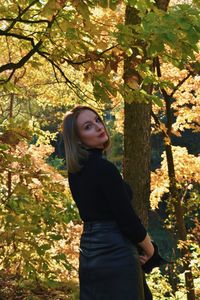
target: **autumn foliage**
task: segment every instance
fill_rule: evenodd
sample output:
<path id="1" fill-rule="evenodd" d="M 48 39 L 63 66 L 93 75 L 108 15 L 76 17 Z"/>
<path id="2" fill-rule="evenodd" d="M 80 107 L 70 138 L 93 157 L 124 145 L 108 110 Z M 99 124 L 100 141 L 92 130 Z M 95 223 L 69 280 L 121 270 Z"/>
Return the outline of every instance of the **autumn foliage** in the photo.
<path id="1" fill-rule="evenodd" d="M 70 1 L 60 0 L 38 1 L 20 0 L 16 1 L 3 1 L 0 5 L 0 162 L 0 285 L 7 287 L 0 289 L 0 296 L 4 299 L 15 299 L 16 294 L 27 299 L 33 295 L 38 299 L 50 298 L 55 299 L 78 299 L 78 265 L 79 239 L 82 229 L 82 224 L 70 195 L 65 167 L 64 159 L 54 157 L 55 145 L 58 147 L 61 128 L 61 121 L 65 112 L 76 104 L 89 104 L 105 115 L 112 125 L 111 132 L 123 135 L 124 113 L 124 98 L 129 104 L 152 103 L 152 135 L 162 135 L 162 152 L 160 166 L 151 172 L 151 190 L 150 201 L 151 209 L 158 210 L 163 201 L 167 198 L 165 230 L 173 231 L 177 256 L 182 253 L 176 261 L 176 268 L 171 273 L 171 277 L 177 275 L 180 284 L 174 287 L 170 278 L 155 270 L 149 279 L 150 285 L 154 290 L 155 282 L 161 283 L 154 292 L 155 298 L 161 300 L 168 296 L 172 299 L 186 295 L 184 274 L 188 272 L 187 265 L 193 273 L 197 296 L 199 289 L 198 274 L 196 266 L 199 259 L 198 215 L 200 158 L 198 153 L 189 153 L 187 147 L 173 146 L 173 137 L 181 137 L 186 131 L 198 133 L 200 128 L 200 108 L 199 101 L 200 91 L 199 68 L 199 1 L 188 3 L 161 1 L 133 0 L 121 1 Z M 183 213 L 181 225 L 185 231 L 184 239 L 180 239 L 177 227 L 178 203 Z M 125 12 L 127 7 L 134 9 L 138 22 L 132 24 L 126 20 Z M 124 76 L 124 67 L 127 60 L 131 71 Z M 181 294 L 177 294 L 178 286 L 182 290 Z M 134 137 L 129 142 L 134 144 Z M 169 153 L 172 159 L 169 164 Z"/>

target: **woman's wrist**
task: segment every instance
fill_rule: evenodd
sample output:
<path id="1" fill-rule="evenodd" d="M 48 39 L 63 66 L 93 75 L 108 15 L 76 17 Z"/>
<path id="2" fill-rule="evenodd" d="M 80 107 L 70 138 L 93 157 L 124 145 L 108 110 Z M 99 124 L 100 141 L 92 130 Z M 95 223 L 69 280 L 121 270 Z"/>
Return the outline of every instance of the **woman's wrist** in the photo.
<path id="1" fill-rule="evenodd" d="M 145 238 L 142 242 L 138 243 L 139 245 L 145 253 L 149 258 L 153 256 L 154 252 L 154 247 L 148 234 L 148 232 Z"/>

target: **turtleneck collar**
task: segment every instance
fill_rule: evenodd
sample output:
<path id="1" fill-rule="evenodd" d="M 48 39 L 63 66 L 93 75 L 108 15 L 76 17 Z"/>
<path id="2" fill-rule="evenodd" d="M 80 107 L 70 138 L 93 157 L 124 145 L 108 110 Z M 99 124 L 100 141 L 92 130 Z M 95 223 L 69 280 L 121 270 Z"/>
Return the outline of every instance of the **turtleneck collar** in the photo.
<path id="1" fill-rule="evenodd" d="M 96 148 L 91 148 L 86 150 L 89 152 L 89 155 L 102 156 L 103 152 L 104 149 Z"/>

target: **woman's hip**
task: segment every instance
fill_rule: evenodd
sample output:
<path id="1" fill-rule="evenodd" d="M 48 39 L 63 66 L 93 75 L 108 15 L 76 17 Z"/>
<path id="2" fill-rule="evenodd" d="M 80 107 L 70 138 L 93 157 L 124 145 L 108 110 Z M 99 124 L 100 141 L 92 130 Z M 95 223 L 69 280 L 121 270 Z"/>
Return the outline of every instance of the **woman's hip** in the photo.
<path id="1" fill-rule="evenodd" d="M 92 267 L 96 268 L 101 267 L 113 267 L 131 265 L 135 264 L 135 267 L 140 268 L 139 263 L 137 250 L 135 246 L 127 239 L 123 236 L 119 228 L 115 222 L 86 222 L 84 226 L 83 232 L 81 236 L 80 247 L 80 265 L 87 265 L 87 267 Z"/>
<path id="2" fill-rule="evenodd" d="M 141 268 L 138 257 L 137 251 L 134 245 L 124 237 L 116 223 L 112 222 L 104 222 L 102 223 L 95 223 L 85 224 L 80 243 L 80 263 L 79 268 L 80 290 L 80 300 L 111 300 L 113 299 L 118 300 L 124 299 L 125 300 L 144 300 L 143 285 L 143 280 Z"/>

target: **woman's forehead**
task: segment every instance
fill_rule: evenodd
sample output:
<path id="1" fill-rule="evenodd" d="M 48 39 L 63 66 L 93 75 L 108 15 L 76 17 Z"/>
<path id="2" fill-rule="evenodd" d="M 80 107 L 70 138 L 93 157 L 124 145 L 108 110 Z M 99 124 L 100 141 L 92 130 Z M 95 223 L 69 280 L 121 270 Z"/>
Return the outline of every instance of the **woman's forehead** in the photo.
<path id="1" fill-rule="evenodd" d="M 81 126 L 82 125 L 86 122 L 88 121 L 92 121 L 96 118 L 97 114 L 90 110 L 84 110 L 81 112 L 80 113 L 77 118 L 77 124 Z"/>

